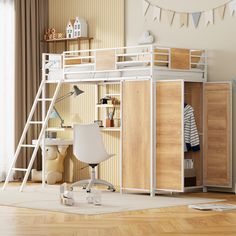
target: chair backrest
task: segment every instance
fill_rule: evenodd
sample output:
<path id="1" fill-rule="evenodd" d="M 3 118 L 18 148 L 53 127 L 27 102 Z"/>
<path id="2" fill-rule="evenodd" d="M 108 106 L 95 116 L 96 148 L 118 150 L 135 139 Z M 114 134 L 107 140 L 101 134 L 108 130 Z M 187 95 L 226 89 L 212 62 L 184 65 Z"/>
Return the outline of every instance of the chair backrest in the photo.
<path id="1" fill-rule="evenodd" d="M 73 143 L 73 152 L 77 159 L 83 162 L 90 164 L 98 164 L 103 161 L 111 157 L 106 151 L 99 128 L 97 124 L 75 124 L 73 127 L 74 136 Z"/>

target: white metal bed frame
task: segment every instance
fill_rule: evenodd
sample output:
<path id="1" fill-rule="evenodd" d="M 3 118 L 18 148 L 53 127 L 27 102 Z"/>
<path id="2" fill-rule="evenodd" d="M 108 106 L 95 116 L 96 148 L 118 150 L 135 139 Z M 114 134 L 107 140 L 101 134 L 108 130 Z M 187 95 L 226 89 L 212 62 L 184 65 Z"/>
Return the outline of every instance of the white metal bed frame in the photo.
<path id="1" fill-rule="evenodd" d="M 150 147 L 151 151 L 150 156 L 151 165 L 150 178 L 150 189 L 124 189 L 122 185 L 122 142 L 120 142 L 120 172 L 120 191 L 129 190 L 149 192 L 153 197 L 156 191 L 155 187 L 155 180 L 154 176 L 155 172 L 155 160 L 154 162 L 155 152 L 154 146 L 155 140 L 155 103 L 155 98 L 154 83 L 159 80 L 173 80 L 180 79 L 184 81 L 197 82 L 205 82 L 207 79 L 207 58 L 206 51 L 202 49 L 190 49 L 189 62 L 190 60 L 190 66 L 188 70 L 171 69 L 171 47 L 162 47 L 155 45 L 141 45 L 143 46 L 124 47 L 86 50 L 68 51 L 63 52 L 62 57 L 62 66 L 63 78 L 56 80 L 50 80 L 49 78 L 50 68 L 48 68 L 48 63 L 56 63 L 50 60 L 50 56 L 57 56 L 62 54 L 56 54 L 44 53 L 42 61 L 42 80 L 45 84 L 41 86 L 42 91 L 41 95 L 42 109 L 42 119 L 45 123 L 46 121 L 45 128 L 36 146 L 37 150 L 41 141 L 42 153 L 42 185 L 45 186 L 45 132 L 49 116 L 46 110 L 46 99 L 45 85 L 48 83 L 58 83 L 62 84 L 67 83 L 89 83 L 96 84 L 110 82 L 120 82 L 122 86 L 123 81 L 138 80 L 149 80 L 152 85 L 150 90 L 151 104 L 151 117 L 150 130 L 151 142 Z M 111 70 L 96 70 L 96 56 L 98 52 L 105 51 L 109 51 L 107 50 L 115 52 L 115 69 Z M 93 70 L 85 71 L 79 71 L 79 64 L 68 65 L 66 62 L 74 59 L 80 59 L 82 64 L 88 64 L 93 66 Z M 115 72 L 132 72 L 136 72 L 138 73 L 129 76 L 121 74 L 118 76 L 110 77 L 108 73 Z M 9 181 L 9 177 L 14 169 L 14 164 L 17 158 L 17 151 L 16 153 L 3 188 L 4 189 Z M 200 69 L 192 69 L 192 65 L 199 64 L 192 61 L 193 57 L 198 57 L 204 60 L 200 63 L 201 67 Z M 155 55 L 163 55 L 168 56 L 168 60 L 155 60 Z M 66 78 L 71 75 L 78 75 L 83 73 L 87 78 Z M 198 56 L 193 54 L 196 51 L 204 51 L 204 55 Z M 156 66 L 155 63 L 165 63 L 169 66 L 165 67 Z M 155 51 L 155 49 L 167 50 L 169 53 L 160 53 Z M 122 137 L 122 106 L 121 109 L 121 126 L 120 137 Z M 32 165 L 23 171 L 27 171 L 26 175 L 29 175 Z M 20 191 L 22 191 L 28 177 L 23 181 Z M 72 67 L 78 68 L 76 71 L 68 71 L 67 68 L 74 68 Z M 142 71 L 148 71 L 147 75 L 138 75 Z M 119 61 L 120 57 L 126 58 L 126 61 Z M 52 100 L 52 103 L 55 101 L 58 90 Z M 94 75 L 99 75 L 101 74 L 106 76 L 96 77 Z M 129 65 L 129 66 L 121 68 L 120 65 Z M 132 65 L 137 65 L 137 64 L 141 66 L 132 67 Z M 33 107 L 30 114 L 32 118 Z M 53 68 L 54 71 L 61 68 Z M 39 94 L 35 97 L 39 100 Z M 139 60 L 140 56 L 145 58 Z M 122 101 L 122 92 L 121 90 L 121 103 Z M 135 60 L 131 59 L 135 56 Z"/>

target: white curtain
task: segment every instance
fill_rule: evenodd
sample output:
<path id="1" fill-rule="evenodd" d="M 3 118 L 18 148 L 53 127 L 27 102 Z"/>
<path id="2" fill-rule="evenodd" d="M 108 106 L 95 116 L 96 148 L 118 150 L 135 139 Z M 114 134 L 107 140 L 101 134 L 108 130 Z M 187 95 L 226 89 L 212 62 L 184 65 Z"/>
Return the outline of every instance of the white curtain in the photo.
<path id="1" fill-rule="evenodd" d="M 14 93 L 15 87 L 14 89 L 15 72 L 14 74 L 15 62 L 14 52 L 15 44 L 15 26 L 14 28 L 15 22 L 14 17 L 15 13 L 14 4 L 14 0 L 0 0 L 0 60 L 0 181 L 4 181 L 7 172 L 9 167 L 10 161 L 14 154 L 14 149 L 15 145 L 14 140 Z"/>

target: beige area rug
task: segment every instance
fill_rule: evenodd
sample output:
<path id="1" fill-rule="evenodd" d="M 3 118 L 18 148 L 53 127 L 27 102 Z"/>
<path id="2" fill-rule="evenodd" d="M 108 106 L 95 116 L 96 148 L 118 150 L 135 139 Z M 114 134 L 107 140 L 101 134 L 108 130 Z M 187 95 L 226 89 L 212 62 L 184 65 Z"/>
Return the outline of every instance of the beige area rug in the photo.
<path id="1" fill-rule="evenodd" d="M 200 198 L 181 196 L 159 196 L 151 197 L 147 195 L 137 194 L 122 194 L 114 192 L 104 191 L 101 192 L 101 200 L 102 204 L 98 206 L 86 203 L 86 194 L 84 190 L 74 190 L 74 194 L 75 206 L 65 206 L 60 204 L 59 195 L 59 186 L 47 186 L 43 189 L 40 184 L 37 186 L 26 186 L 23 192 L 19 192 L 19 187 L 9 187 L 4 191 L 0 190 L 0 205 L 17 207 L 34 209 L 61 212 L 65 213 L 84 214 L 88 215 L 109 213 L 131 211 L 137 210 L 152 209 L 184 205 L 215 202 L 223 201 L 218 199 Z"/>

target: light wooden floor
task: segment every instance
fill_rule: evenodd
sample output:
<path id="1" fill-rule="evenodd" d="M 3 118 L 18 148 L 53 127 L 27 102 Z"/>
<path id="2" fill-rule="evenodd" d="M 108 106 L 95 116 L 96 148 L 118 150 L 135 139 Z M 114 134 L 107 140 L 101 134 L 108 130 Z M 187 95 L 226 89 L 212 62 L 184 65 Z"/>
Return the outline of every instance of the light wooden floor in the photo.
<path id="1" fill-rule="evenodd" d="M 43 211 L 0 206 L 0 236 L 21 236 L 25 235 L 34 236 L 40 236 L 44 235 L 51 236 L 135 236 L 163 235 L 168 236 L 179 235 L 183 235 L 187 236 L 192 235 L 211 235 L 217 236 L 236 235 L 236 211 L 226 212 L 202 212 L 190 209 L 186 206 L 130 212 L 93 216 L 84 216 L 71 214 L 57 213 Z M 227 202 L 236 204 L 236 195 L 230 194 L 204 193 L 196 193 L 194 194 L 187 194 L 192 196 L 227 199 Z"/>

